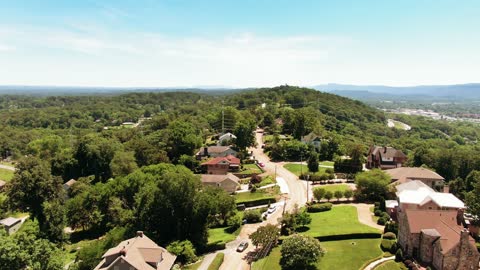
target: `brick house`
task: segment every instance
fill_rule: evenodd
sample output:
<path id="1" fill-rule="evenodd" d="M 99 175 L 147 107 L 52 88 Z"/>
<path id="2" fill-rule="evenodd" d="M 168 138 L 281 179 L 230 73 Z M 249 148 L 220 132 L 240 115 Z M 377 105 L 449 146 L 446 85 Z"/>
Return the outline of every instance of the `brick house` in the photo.
<path id="1" fill-rule="evenodd" d="M 369 150 L 367 157 L 367 161 L 366 166 L 368 169 L 379 168 L 383 170 L 402 167 L 407 160 L 407 156 L 400 150 L 394 149 L 396 148 L 390 147 L 372 146 Z"/>
<path id="2" fill-rule="evenodd" d="M 445 184 L 445 179 L 437 173 L 428 169 L 419 167 L 402 167 L 400 168 L 390 169 L 385 171 L 392 179 L 393 185 L 401 184 L 412 181 L 418 180 L 422 182 L 426 185 L 438 191 L 442 191 Z"/>
<path id="3" fill-rule="evenodd" d="M 230 171 L 238 171 L 240 167 L 240 159 L 237 158 L 231 155 L 229 155 L 225 157 L 217 157 L 201 164 L 203 166 L 201 167 L 206 167 L 207 174 L 224 175 L 228 173 Z"/>
<path id="4" fill-rule="evenodd" d="M 238 152 L 234 150 L 227 146 L 208 146 L 210 147 L 205 147 L 197 152 L 196 155 L 197 159 L 200 159 L 208 157 L 225 157 L 231 155 L 236 157 Z"/>
<path id="5" fill-rule="evenodd" d="M 145 269 L 158 270 L 171 269 L 176 259 L 176 256 L 171 254 L 165 249 L 159 246 L 149 238 L 142 233 L 144 232 L 138 231 L 136 237 L 123 241 L 117 246 L 110 249 L 102 256 L 102 261 L 93 270 L 147 270 Z"/>
<path id="6" fill-rule="evenodd" d="M 201 175 L 201 181 L 203 185 L 209 186 L 213 186 L 221 188 L 227 192 L 228 193 L 233 193 L 238 189 L 240 185 L 239 183 L 240 179 L 236 176 L 230 173 L 229 173 L 225 175 L 221 175 L 207 174 Z"/>
<path id="7" fill-rule="evenodd" d="M 399 221 L 398 242 L 402 249 L 405 255 L 414 257 L 421 262 L 432 266 L 436 269 L 451 270 L 465 270 L 478 269 L 480 255 L 477 250 L 474 239 L 470 237 L 468 230 L 464 229 L 460 222 L 456 211 L 430 210 L 406 209 L 399 212 Z"/>

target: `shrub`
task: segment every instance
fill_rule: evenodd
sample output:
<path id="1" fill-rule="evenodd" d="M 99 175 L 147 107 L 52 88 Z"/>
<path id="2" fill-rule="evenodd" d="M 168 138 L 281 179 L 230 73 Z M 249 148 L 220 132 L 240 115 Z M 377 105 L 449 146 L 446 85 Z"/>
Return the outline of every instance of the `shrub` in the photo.
<path id="1" fill-rule="evenodd" d="M 384 233 L 391 232 L 395 233 L 393 234 L 398 234 L 398 223 L 397 223 L 393 221 L 389 221 L 389 223 L 388 221 L 385 227 L 384 232 Z"/>
<path id="2" fill-rule="evenodd" d="M 391 250 L 393 245 L 395 244 L 395 240 L 393 240 L 383 239 L 381 242 L 381 249 L 384 251 L 389 251 Z"/>
<path id="3" fill-rule="evenodd" d="M 386 219 L 385 221 L 384 217 L 380 217 L 377 222 L 378 225 L 385 225 L 386 223 Z"/>
<path id="4" fill-rule="evenodd" d="M 186 240 L 184 241 L 175 241 L 170 244 L 167 246 L 167 250 L 171 253 L 176 255 L 178 261 L 184 263 L 184 264 L 193 262 L 197 260 L 197 257 L 195 253 L 195 249 L 190 241 Z"/>
<path id="5" fill-rule="evenodd" d="M 383 217 L 386 221 L 390 220 L 390 215 L 388 213 L 384 212 L 382 212 L 381 217 Z"/>
<path id="6" fill-rule="evenodd" d="M 403 253 L 400 247 L 395 254 L 395 261 L 397 262 L 401 262 L 403 259 Z"/>
<path id="7" fill-rule="evenodd" d="M 240 215 L 236 214 L 234 215 L 233 215 L 227 219 L 227 225 L 234 230 L 235 230 L 241 226 L 242 222 L 242 217 Z"/>
<path id="8" fill-rule="evenodd" d="M 332 206 L 332 204 L 330 203 L 316 203 L 318 204 L 313 204 L 307 207 L 307 212 L 314 213 L 318 212 L 322 212 L 331 210 Z"/>
<path id="9" fill-rule="evenodd" d="M 396 254 L 396 253 L 399 248 L 397 243 L 396 242 L 393 244 L 392 245 L 389 251 L 390 251 L 391 254 Z"/>
<path id="10" fill-rule="evenodd" d="M 378 217 L 379 216 L 383 213 L 379 210 L 375 210 L 374 213 L 374 215 Z"/>
<path id="11" fill-rule="evenodd" d="M 329 174 L 333 174 L 334 172 L 335 171 L 331 168 L 328 168 L 324 171 Z"/>
<path id="12" fill-rule="evenodd" d="M 383 239 L 395 240 L 396 238 L 396 237 L 395 233 L 391 232 L 388 232 L 383 234 Z"/>
<path id="13" fill-rule="evenodd" d="M 260 211 L 255 209 L 256 210 L 246 210 L 244 213 L 244 219 L 245 219 L 250 223 L 256 223 L 261 221 L 262 220 L 261 213 Z"/>

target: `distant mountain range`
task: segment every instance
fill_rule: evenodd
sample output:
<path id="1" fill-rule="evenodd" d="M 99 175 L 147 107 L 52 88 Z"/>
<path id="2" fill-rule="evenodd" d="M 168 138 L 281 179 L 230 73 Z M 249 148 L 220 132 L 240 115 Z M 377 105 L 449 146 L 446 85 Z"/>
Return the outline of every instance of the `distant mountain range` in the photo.
<path id="1" fill-rule="evenodd" d="M 418 86 L 402 87 L 382 86 L 378 85 L 368 86 L 334 84 L 317 85 L 312 87 L 315 89 L 353 98 L 357 99 L 360 98 L 370 99 L 382 97 L 409 96 L 416 96 L 431 97 L 446 98 L 463 99 L 480 98 L 480 83 L 473 83 L 469 84 L 447 85 L 434 85 Z"/>

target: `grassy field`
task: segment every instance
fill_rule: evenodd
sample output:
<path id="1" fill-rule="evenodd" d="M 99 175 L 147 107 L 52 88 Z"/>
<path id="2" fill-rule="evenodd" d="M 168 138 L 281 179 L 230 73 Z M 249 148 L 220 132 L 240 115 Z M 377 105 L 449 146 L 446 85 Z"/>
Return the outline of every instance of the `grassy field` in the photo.
<path id="1" fill-rule="evenodd" d="M 303 165 L 292 163 L 288 163 L 290 164 L 285 164 L 284 167 L 285 168 L 299 177 L 302 172 L 304 173 L 308 172 L 308 168 L 306 164 L 301 164 Z M 324 173 L 325 173 L 326 168 L 322 167 L 319 167 L 319 171 L 312 175 L 320 175 Z"/>
<path id="2" fill-rule="evenodd" d="M 394 261 L 390 261 L 383 263 L 373 269 L 377 270 L 406 270 L 407 268 L 403 263 L 399 263 Z"/>
<path id="3" fill-rule="evenodd" d="M 318 164 L 321 166 L 327 166 L 332 167 L 334 166 L 334 162 L 332 161 L 323 161 Z"/>
<path id="4" fill-rule="evenodd" d="M 13 178 L 14 173 L 13 171 L 1 168 L 0 169 L 0 180 L 3 180 L 8 182 L 9 181 Z"/>
<path id="5" fill-rule="evenodd" d="M 238 173 L 245 174 L 260 174 L 264 172 L 255 164 L 244 164 L 243 166 L 243 170 L 242 170 Z"/>
<path id="6" fill-rule="evenodd" d="M 344 184 L 328 184 L 330 185 L 325 185 L 315 186 L 315 188 L 322 188 L 326 190 L 326 191 L 330 191 L 333 193 L 336 191 L 340 190 L 340 191 L 344 192 L 347 190 L 351 190 L 351 189 L 348 185 Z M 331 199 L 334 200 L 336 199 Z"/>
<path id="7" fill-rule="evenodd" d="M 234 233 L 229 233 L 227 228 L 214 228 L 208 230 L 208 244 L 219 243 L 227 243 L 234 240 L 238 235 L 240 232 L 240 228 L 233 232 Z"/>
<path id="8" fill-rule="evenodd" d="M 382 255 L 382 252 L 379 247 L 380 239 L 350 239 L 352 240 L 330 241 L 320 243 L 326 252 L 317 265 L 317 269 L 355 270 L 359 270 L 364 263 Z M 257 270 L 265 269 L 274 270 L 281 270 L 279 263 L 281 257 L 280 246 L 272 250 L 269 256 L 254 263 L 252 269 Z"/>
<path id="9" fill-rule="evenodd" d="M 237 203 L 241 203 L 260 199 L 274 197 L 280 193 L 279 188 L 280 187 L 276 186 L 274 187 L 263 189 L 257 189 L 257 191 L 253 193 L 249 192 L 246 192 L 238 193 L 234 195 Z"/>
<path id="10" fill-rule="evenodd" d="M 334 235 L 340 235 L 358 233 L 377 233 L 381 231 L 363 224 L 358 221 L 357 209 L 353 206 L 334 206 L 330 211 L 315 213 L 311 213 L 312 221 L 310 225 L 308 225 L 309 230 L 302 233 L 315 237 Z"/>

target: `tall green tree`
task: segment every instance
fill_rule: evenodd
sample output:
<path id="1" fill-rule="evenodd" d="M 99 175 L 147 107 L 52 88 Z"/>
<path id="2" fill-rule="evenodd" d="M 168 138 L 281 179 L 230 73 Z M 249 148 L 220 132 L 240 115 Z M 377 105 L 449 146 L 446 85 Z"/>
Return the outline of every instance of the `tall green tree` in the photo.
<path id="1" fill-rule="evenodd" d="M 391 182 L 391 177 L 383 171 L 379 169 L 373 169 L 373 170 L 360 173 L 356 175 L 355 181 L 357 188 L 356 193 L 356 197 L 362 200 L 367 200 L 378 201 L 382 199 L 385 199 L 388 191 L 388 186 Z"/>
<path id="2" fill-rule="evenodd" d="M 310 172 L 315 173 L 319 171 L 319 164 L 318 155 L 315 151 L 311 151 L 309 155 L 309 157 L 307 161 L 307 165 Z"/>
<path id="3" fill-rule="evenodd" d="M 276 246 L 280 235 L 280 229 L 276 226 L 272 224 L 268 224 L 260 227 L 248 237 L 252 240 L 252 244 L 256 246 L 256 247 L 261 246 L 263 250 L 263 248 L 270 248 L 270 249 Z"/>
<path id="4" fill-rule="evenodd" d="M 320 241 L 312 237 L 298 234 L 294 234 L 283 241 L 281 249 L 281 254 L 280 264 L 282 268 L 287 270 L 294 269 L 316 269 L 315 265 L 322 256 L 323 256 L 324 252 L 320 244 Z"/>
<path id="5" fill-rule="evenodd" d="M 240 150 L 244 150 L 248 147 L 253 146 L 255 143 L 255 134 L 254 136 L 255 128 L 255 122 L 251 120 L 245 119 L 241 119 L 236 125 L 234 130 L 234 134 L 238 137 L 235 140 L 235 144 Z"/>
<path id="6" fill-rule="evenodd" d="M 189 122 L 177 120 L 170 123 L 166 129 L 162 130 L 164 135 L 166 139 L 166 144 L 167 152 L 169 157 L 171 161 L 177 162 L 181 155 L 193 155 L 194 151 L 200 147 L 202 142 L 202 137 L 201 133 L 194 125 Z"/>
<path id="7" fill-rule="evenodd" d="M 50 166 L 46 162 L 31 156 L 27 156 L 18 162 L 17 169 L 11 182 L 8 183 L 7 188 L 8 203 L 12 209 L 16 209 L 30 213 L 32 219 L 37 219 L 40 227 L 43 227 L 47 222 L 45 213 L 44 204 L 46 202 L 61 200 L 64 195 L 61 178 L 53 177 L 50 172 Z"/>

